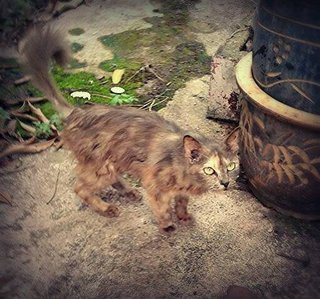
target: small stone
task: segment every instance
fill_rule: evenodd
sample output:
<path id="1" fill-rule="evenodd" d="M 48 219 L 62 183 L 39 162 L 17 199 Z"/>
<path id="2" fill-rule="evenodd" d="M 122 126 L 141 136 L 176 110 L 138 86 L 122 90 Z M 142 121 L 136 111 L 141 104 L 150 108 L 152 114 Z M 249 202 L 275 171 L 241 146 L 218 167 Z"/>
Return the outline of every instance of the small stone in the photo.
<path id="1" fill-rule="evenodd" d="M 104 79 L 106 77 L 103 75 L 98 75 L 97 74 L 96 79 L 100 81 Z"/>
<path id="2" fill-rule="evenodd" d="M 121 87 L 115 86 L 110 89 L 112 93 L 119 94 L 121 94 L 125 92 L 125 91 L 126 90 Z"/>

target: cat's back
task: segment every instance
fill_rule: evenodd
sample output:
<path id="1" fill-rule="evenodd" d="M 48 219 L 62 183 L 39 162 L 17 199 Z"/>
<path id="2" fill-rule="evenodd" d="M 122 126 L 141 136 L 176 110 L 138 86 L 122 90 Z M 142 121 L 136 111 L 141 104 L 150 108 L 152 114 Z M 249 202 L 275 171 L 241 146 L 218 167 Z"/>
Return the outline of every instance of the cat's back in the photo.
<path id="1" fill-rule="evenodd" d="M 167 121 L 155 112 L 150 112 L 130 107 L 117 107 L 97 105 L 94 105 L 83 108 L 76 108 L 69 116 L 66 120 L 63 135 L 64 142 L 68 148 L 74 152 L 79 159 L 97 159 L 101 154 L 117 146 L 124 148 L 128 147 L 140 152 L 143 149 L 147 149 L 153 141 L 158 140 L 158 136 L 180 135 L 182 131 L 178 126 L 171 122 Z"/>
<path id="2" fill-rule="evenodd" d="M 152 111 L 152 112 L 142 110 L 131 107 L 123 107 L 125 106 L 118 107 L 98 105 L 91 105 L 84 108 L 76 108 L 66 120 L 66 131 L 73 131 L 74 134 L 77 130 L 78 133 L 80 128 L 84 134 L 88 131 L 90 132 L 94 130 L 114 130 L 125 127 L 140 127 L 144 129 L 157 129 L 161 131 L 175 132 L 179 132 L 182 130 L 174 123 L 166 120 L 157 113 Z"/>

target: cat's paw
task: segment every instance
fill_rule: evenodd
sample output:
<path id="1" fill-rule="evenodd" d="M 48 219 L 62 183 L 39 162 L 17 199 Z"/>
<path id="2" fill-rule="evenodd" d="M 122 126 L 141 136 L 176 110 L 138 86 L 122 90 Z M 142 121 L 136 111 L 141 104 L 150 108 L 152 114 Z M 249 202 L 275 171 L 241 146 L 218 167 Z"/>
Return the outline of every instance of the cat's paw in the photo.
<path id="1" fill-rule="evenodd" d="M 162 231 L 164 231 L 166 233 L 171 233 L 175 231 L 176 230 L 176 226 L 173 224 L 171 224 L 165 227 L 161 227 Z"/>
<path id="2" fill-rule="evenodd" d="M 178 218 L 180 223 L 184 225 L 190 225 L 194 223 L 194 219 L 192 215 L 190 214 L 186 214 L 182 215 L 179 215 Z"/>
<path id="3" fill-rule="evenodd" d="M 135 189 L 133 189 L 131 190 L 127 192 L 126 192 L 124 196 L 130 200 L 131 201 L 141 201 L 142 197 L 141 193 L 137 190 Z"/>
<path id="4" fill-rule="evenodd" d="M 107 205 L 109 206 L 104 209 L 104 210 L 100 212 L 101 215 L 107 217 L 118 217 L 120 213 L 119 208 L 117 206 L 113 205 Z"/>

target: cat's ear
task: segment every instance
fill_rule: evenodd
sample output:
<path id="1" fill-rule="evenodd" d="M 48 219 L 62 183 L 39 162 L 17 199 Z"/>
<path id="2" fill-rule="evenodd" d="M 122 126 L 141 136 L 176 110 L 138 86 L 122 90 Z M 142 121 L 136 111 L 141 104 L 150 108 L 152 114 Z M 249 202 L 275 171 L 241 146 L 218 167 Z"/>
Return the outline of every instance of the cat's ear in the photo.
<path id="1" fill-rule="evenodd" d="M 185 156 L 185 157 L 189 159 L 190 163 L 198 162 L 200 160 L 202 147 L 200 143 L 194 138 L 189 135 L 185 135 L 183 139 L 184 152 Z"/>
<path id="2" fill-rule="evenodd" d="M 230 151 L 233 153 L 237 153 L 239 150 L 239 141 L 240 127 L 237 127 L 229 134 L 225 141 L 226 146 L 228 151 Z"/>

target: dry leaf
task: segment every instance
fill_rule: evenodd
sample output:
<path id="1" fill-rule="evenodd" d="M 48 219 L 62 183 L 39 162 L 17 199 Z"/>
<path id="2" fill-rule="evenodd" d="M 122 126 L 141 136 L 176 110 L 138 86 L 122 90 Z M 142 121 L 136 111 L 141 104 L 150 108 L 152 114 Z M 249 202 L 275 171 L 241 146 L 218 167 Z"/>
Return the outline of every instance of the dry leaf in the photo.
<path id="1" fill-rule="evenodd" d="M 46 99 L 45 97 L 30 97 L 26 98 L 21 98 L 6 100 L 6 104 L 11 105 L 15 105 L 25 102 L 23 101 L 28 101 L 32 103 L 36 103 L 42 101 Z"/>
<path id="2" fill-rule="evenodd" d="M 282 74 L 280 73 L 282 72 L 270 72 L 266 73 L 267 76 L 271 78 L 276 77 Z"/>
<path id="3" fill-rule="evenodd" d="M 37 144 L 32 144 L 22 143 L 10 145 L 10 146 L 0 153 L 0 159 L 7 156 L 15 154 L 30 153 L 35 153 L 40 152 L 50 147 L 55 142 L 55 138 L 48 141 L 36 143 Z"/>
<path id="4" fill-rule="evenodd" d="M 19 118 L 27 120 L 34 122 L 34 121 L 38 121 L 38 119 L 28 114 L 23 113 L 16 111 L 10 111 L 10 114 Z"/>
<path id="5" fill-rule="evenodd" d="M 25 76 L 21 78 L 14 81 L 14 84 L 17 85 L 23 84 L 28 82 L 32 79 L 31 78 L 30 76 Z"/>
<path id="6" fill-rule="evenodd" d="M 118 69 L 114 70 L 114 71 L 112 75 L 112 83 L 114 84 L 118 84 L 120 82 L 125 71 L 124 69 Z"/>
<path id="7" fill-rule="evenodd" d="M 41 109 L 34 107 L 28 100 L 27 102 L 28 106 L 29 106 L 32 113 L 35 114 L 38 119 L 39 120 L 44 123 L 49 123 L 49 121 L 46 117 L 42 112 Z"/>
<path id="8" fill-rule="evenodd" d="M 35 134 L 36 133 L 36 129 L 33 127 L 24 123 L 21 121 L 19 121 L 20 126 L 26 131 L 32 134 Z"/>

